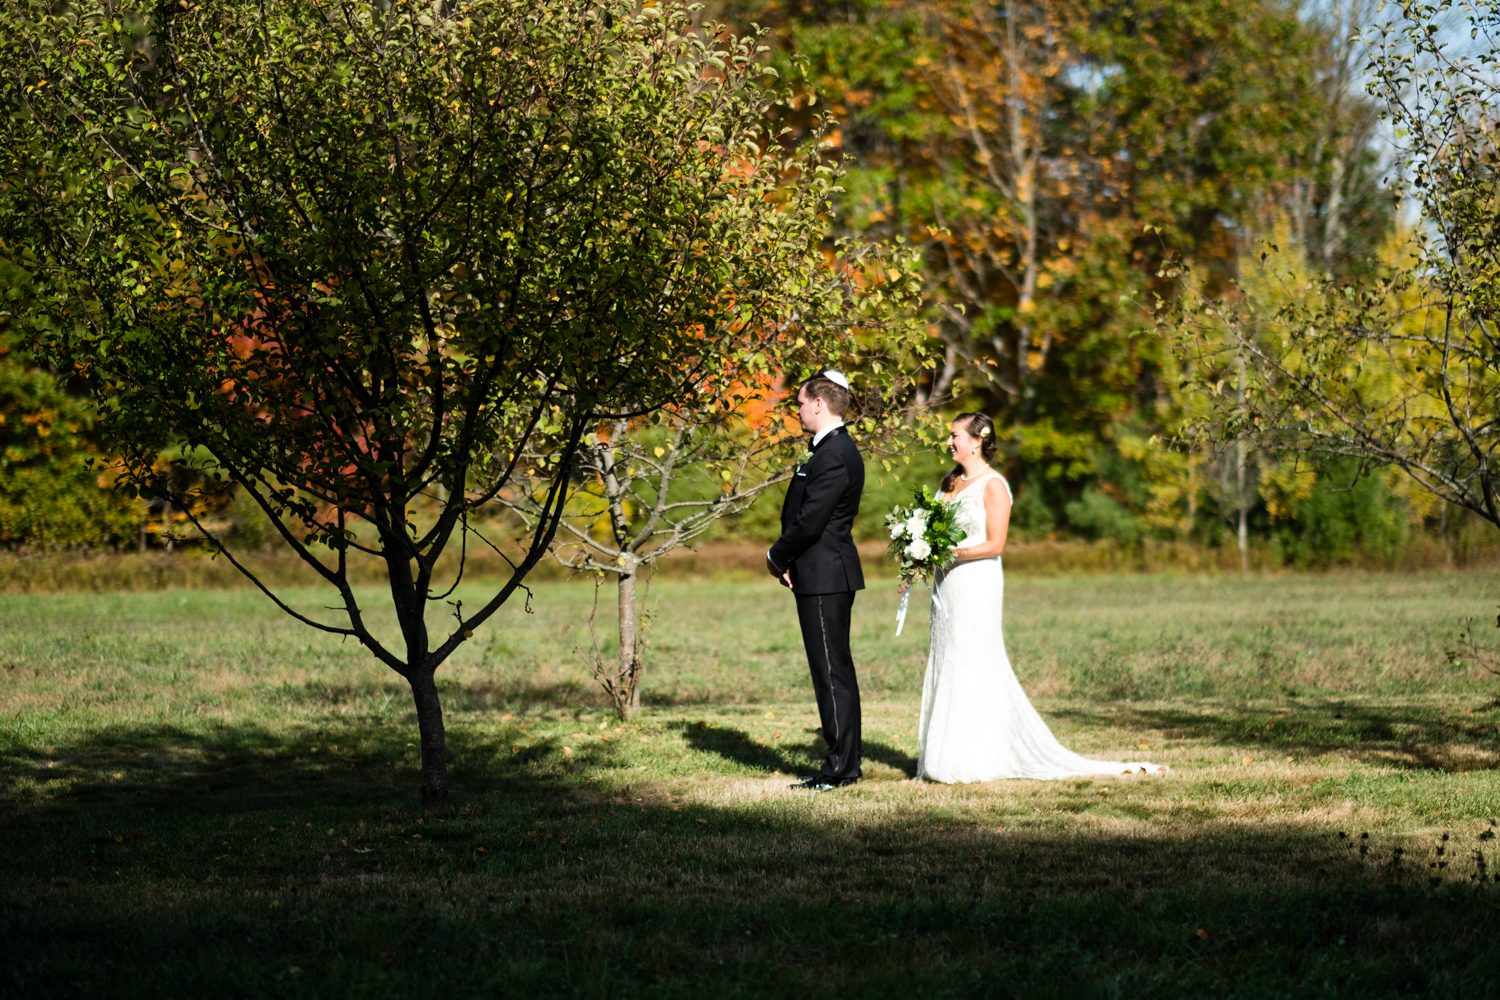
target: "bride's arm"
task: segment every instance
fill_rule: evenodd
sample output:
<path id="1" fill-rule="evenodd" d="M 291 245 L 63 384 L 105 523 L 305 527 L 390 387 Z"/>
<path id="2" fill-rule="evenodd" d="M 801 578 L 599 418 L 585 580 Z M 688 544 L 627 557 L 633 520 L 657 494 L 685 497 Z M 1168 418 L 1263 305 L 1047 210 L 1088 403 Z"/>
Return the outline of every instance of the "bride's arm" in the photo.
<path id="1" fill-rule="evenodd" d="M 997 477 L 990 480 L 983 492 L 983 500 L 986 517 L 986 541 L 980 544 L 960 547 L 954 553 L 957 561 L 993 558 L 1002 555 L 1007 538 L 1009 518 L 1011 510 L 1011 497 L 1001 480 Z"/>

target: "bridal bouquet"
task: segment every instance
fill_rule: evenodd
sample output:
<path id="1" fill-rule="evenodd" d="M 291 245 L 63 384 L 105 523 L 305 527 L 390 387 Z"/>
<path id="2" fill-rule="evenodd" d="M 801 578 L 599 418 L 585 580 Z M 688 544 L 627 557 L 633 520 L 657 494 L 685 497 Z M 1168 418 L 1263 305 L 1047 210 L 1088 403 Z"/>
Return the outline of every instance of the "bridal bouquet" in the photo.
<path id="1" fill-rule="evenodd" d="M 937 500 L 925 486 L 913 490 L 913 504 L 909 506 L 897 505 L 885 519 L 890 532 L 892 556 L 899 560 L 901 568 L 901 602 L 898 610 L 896 635 L 900 636 L 908 606 L 911 584 L 919 576 L 926 580 L 952 560 L 953 551 L 963 539 L 965 532 L 957 523 L 958 504 Z"/>

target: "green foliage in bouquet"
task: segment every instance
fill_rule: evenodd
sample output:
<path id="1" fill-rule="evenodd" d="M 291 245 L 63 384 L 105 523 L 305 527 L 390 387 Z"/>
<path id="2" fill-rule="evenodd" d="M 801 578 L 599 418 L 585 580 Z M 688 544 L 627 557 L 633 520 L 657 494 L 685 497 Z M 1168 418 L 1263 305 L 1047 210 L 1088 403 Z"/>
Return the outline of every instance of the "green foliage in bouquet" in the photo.
<path id="1" fill-rule="evenodd" d="M 900 563 L 902 581 L 908 583 L 919 575 L 927 575 L 952 562 L 952 552 L 962 541 L 966 532 L 957 524 L 958 504 L 937 500 L 926 486 L 913 488 L 913 504 L 909 506 L 898 505 L 885 518 L 891 537 L 890 556 Z"/>

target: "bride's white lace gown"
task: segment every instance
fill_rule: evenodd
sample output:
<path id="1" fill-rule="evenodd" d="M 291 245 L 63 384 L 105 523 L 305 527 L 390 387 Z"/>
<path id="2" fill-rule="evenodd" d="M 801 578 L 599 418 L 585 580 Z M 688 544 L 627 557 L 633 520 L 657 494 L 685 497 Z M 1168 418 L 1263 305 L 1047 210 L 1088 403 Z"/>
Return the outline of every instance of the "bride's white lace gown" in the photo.
<path id="1" fill-rule="evenodd" d="M 1007 778 L 1054 779 L 1087 775 L 1119 774 L 1125 771 L 1155 773 L 1165 769 L 1152 763 L 1103 761 L 1082 757 L 1061 745 L 1028 699 L 1008 661 L 1002 628 L 1004 578 L 1000 557 L 961 563 L 937 575 L 931 617 L 931 644 L 920 719 L 918 777 L 945 783 L 975 782 Z M 982 495 L 988 480 L 998 477 L 1009 493 L 1005 479 L 993 471 L 980 476 L 949 499 L 960 503 L 959 524 L 966 530 L 964 545 L 977 545 L 988 538 Z"/>

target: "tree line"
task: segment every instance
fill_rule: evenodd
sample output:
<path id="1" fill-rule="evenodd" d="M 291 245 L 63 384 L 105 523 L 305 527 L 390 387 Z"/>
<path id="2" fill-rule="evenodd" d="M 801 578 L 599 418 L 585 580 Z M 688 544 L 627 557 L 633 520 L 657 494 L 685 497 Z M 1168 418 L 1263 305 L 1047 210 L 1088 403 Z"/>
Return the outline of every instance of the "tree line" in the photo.
<path id="1" fill-rule="evenodd" d="M 1377 21 L 1371 0 L 1302 5 L 1154 0 L 1126 5 L 1055 0 L 1038 3 L 904 0 L 829 3 L 732 0 L 692 14 L 695 25 L 723 21 L 744 37 L 763 24 L 758 56 L 790 96 L 765 108 L 767 122 L 795 141 L 818 135 L 826 162 L 843 162 L 828 235 L 884 244 L 900 238 L 918 254 L 929 355 L 911 363 L 912 404 L 933 413 L 983 408 L 1001 427 L 1005 470 L 1018 488 L 1017 536 L 1106 538 L 1128 547 L 1152 537 L 1220 545 L 1259 539 L 1287 562 L 1326 563 L 1365 551 L 1393 555 L 1414 523 L 1447 524 L 1443 510 L 1413 499 L 1399 478 L 1377 477 L 1356 496 L 1347 492 L 1348 471 L 1291 467 L 1260 448 L 1169 448 L 1189 412 L 1170 345 L 1154 333 L 1154 306 L 1179 294 L 1178 263 L 1191 262 L 1197 288 L 1210 296 L 1234 287 L 1267 241 L 1336 282 L 1368 276 L 1388 265 L 1401 227 L 1388 179 L 1395 165 L 1375 141 L 1382 104 L 1359 85 L 1370 53 L 1362 34 Z M 85 468 L 85 457 L 101 449 L 85 394 L 41 380 L 8 322 L 3 384 L 8 475 L 0 478 L 0 539 L 10 545 L 106 544 L 166 547 L 194 535 L 186 513 L 161 500 L 122 502 L 106 469 Z M 246 540 L 270 536 L 253 505 L 225 494 L 205 516 Z M 752 512 L 714 526 L 716 533 L 755 532 L 767 518 Z M 77 413 L 50 442 L 35 436 L 53 413 Z M 159 469 L 189 476 L 189 463 L 163 446 Z M 18 272 L 4 273 L 12 309 L 28 299 Z M 773 504 L 760 488 L 743 500 Z"/>

